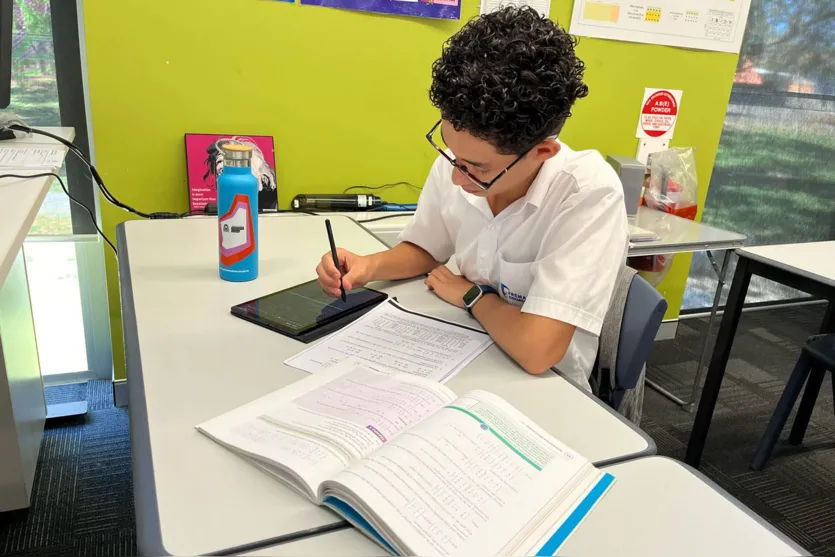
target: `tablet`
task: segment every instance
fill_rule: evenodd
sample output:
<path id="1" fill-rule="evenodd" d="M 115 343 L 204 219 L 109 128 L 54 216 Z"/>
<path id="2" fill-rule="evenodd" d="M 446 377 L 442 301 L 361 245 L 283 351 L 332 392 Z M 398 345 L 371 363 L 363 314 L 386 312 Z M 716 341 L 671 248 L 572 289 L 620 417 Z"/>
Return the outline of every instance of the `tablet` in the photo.
<path id="1" fill-rule="evenodd" d="M 316 279 L 269 295 L 234 306 L 230 309 L 233 315 L 306 343 L 313 341 L 340 328 L 354 320 L 386 299 L 388 295 L 365 287 L 347 292 L 346 303 L 339 298 L 335 299 L 325 294 Z"/>

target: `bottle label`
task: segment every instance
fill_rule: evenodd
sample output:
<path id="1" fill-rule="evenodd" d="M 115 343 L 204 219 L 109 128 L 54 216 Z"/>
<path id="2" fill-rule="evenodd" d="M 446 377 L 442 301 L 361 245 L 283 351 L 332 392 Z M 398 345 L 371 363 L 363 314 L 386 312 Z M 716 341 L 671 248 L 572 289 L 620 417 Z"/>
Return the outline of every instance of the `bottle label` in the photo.
<path id="1" fill-rule="evenodd" d="M 233 199 L 229 211 L 218 219 L 220 242 L 220 263 L 225 266 L 230 266 L 241 261 L 254 252 L 255 248 L 255 241 L 253 228 L 252 215 L 250 209 L 249 196 L 242 194 L 236 194 Z"/>

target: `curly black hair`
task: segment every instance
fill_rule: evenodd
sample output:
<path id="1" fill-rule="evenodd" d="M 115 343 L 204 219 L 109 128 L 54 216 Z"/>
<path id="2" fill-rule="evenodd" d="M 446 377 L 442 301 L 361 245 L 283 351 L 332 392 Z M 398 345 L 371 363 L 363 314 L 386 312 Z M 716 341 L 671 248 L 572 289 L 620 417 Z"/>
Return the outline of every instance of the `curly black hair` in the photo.
<path id="1" fill-rule="evenodd" d="M 502 154 L 522 154 L 547 137 L 557 135 L 570 115 L 573 103 L 588 94 L 588 88 L 582 81 L 585 65 L 575 54 L 576 40 L 552 21 L 529 7 L 509 7 L 472 19 L 445 44 L 442 55 L 433 65 L 433 80 L 430 92 L 430 100 L 441 112 L 442 117 L 454 126 L 490 143 Z"/>

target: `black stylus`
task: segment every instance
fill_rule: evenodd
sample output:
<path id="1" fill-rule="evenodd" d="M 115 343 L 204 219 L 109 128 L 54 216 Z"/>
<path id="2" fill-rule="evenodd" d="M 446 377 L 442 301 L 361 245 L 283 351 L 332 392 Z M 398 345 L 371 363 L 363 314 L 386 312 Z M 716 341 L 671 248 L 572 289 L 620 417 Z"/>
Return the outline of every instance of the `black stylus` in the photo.
<path id="1" fill-rule="evenodd" d="M 340 282 L 341 298 L 343 302 L 347 301 L 346 293 L 344 287 L 342 283 L 341 271 L 338 257 L 333 234 L 331 226 L 329 219 L 325 219 L 325 223 L 331 252 L 334 264 L 337 269 L 340 273 Z"/>

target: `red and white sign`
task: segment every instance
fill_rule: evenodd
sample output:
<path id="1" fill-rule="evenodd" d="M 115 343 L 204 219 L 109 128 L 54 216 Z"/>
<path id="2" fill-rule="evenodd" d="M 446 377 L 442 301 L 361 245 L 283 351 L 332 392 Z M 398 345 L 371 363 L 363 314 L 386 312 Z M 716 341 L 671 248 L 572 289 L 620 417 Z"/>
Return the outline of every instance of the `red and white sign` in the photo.
<path id="1" fill-rule="evenodd" d="M 682 91 L 678 90 L 654 89 L 646 88 L 638 124 L 636 135 L 639 138 L 672 139 L 680 108 Z"/>

